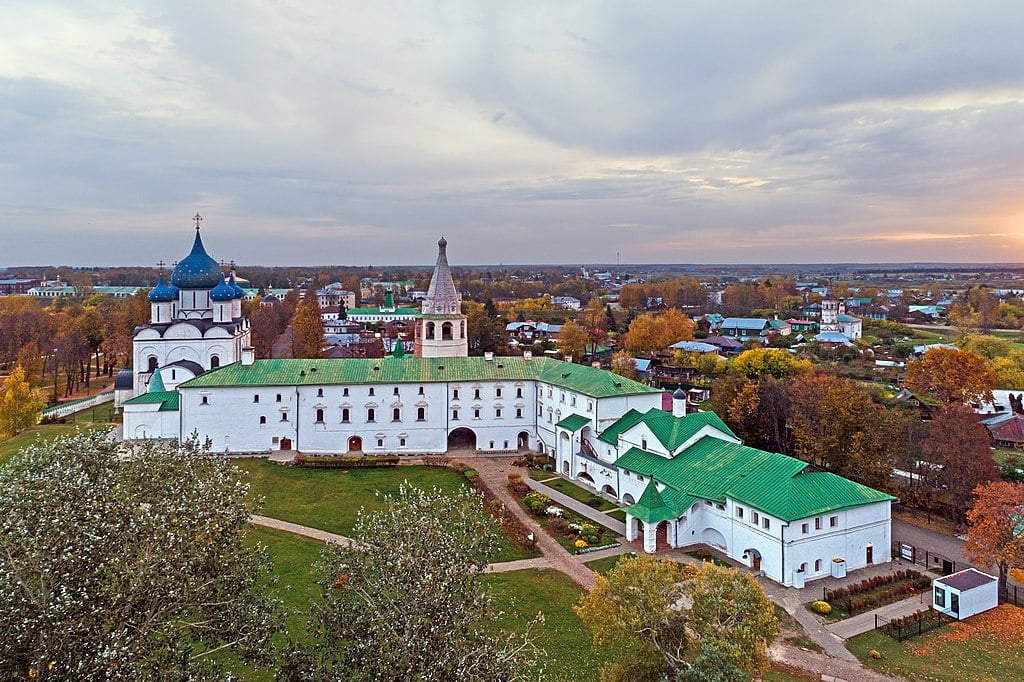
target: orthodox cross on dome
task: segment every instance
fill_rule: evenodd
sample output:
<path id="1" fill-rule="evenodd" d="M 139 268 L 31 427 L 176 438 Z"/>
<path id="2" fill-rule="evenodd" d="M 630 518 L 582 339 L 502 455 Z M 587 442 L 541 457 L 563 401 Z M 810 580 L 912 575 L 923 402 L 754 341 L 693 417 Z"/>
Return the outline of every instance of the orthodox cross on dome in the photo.
<path id="1" fill-rule="evenodd" d="M 164 266 L 166 265 L 165 261 L 161 260 L 157 262 L 160 274 L 164 273 L 163 272 Z"/>
<path id="2" fill-rule="evenodd" d="M 200 229 L 200 225 L 203 219 L 201 215 L 197 212 L 193 218 L 195 222 L 197 233 Z"/>

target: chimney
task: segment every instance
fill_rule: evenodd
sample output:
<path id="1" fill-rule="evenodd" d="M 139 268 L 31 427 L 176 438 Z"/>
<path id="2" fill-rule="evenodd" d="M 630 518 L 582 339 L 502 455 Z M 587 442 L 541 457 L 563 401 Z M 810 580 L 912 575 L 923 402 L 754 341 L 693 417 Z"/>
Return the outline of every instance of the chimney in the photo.
<path id="1" fill-rule="evenodd" d="M 255 349 L 250 346 L 242 347 L 241 362 L 242 366 L 250 366 L 254 364 L 255 356 Z"/>
<path id="2" fill-rule="evenodd" d="M 682 417 L 686 416 L 686 394 L 680 386 L 672 395 L 672 413 L 674 417 Z"/>
<path id="3" fill-rule="evenodd" d="M 528 361 L 532 360 L 533 355 L 531 351 L 525 351 L 524 350 L 523 355 L 524 360 Z"/>

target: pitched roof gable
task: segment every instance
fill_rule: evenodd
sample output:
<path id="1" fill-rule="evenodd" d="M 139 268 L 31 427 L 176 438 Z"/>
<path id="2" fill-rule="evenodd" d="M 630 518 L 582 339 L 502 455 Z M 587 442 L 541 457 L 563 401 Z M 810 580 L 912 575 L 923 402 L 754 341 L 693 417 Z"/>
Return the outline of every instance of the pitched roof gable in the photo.
<path id="1" fill-rule="evenodd" d="M 640 423 L 644 423 L 658 440 L 669 452 L 673 452 L 698 433 L 704 426 L 710 426 L 731 437 L 736 437 L 729 427 L 713 412 L 698 412 L 681 417 L 677 417 L 664 410 L 653 408 L 643 414 L 631 409 L 599 435 L 599 440 L 615 445 L 620 435 L 628 431 Z"/>

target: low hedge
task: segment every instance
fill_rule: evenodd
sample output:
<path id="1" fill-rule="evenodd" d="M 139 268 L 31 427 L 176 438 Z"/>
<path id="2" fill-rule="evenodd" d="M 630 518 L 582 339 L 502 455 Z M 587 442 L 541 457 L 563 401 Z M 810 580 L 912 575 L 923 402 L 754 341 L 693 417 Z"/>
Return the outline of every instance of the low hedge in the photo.
<path id="1" fill-rule="evenodd" d="M 314 468 L 345 468 L 378 467 L 397 466 L 400 460 L 399 456 L 311 456 L 301 455 L 296 458 L 295 465 Z"/>

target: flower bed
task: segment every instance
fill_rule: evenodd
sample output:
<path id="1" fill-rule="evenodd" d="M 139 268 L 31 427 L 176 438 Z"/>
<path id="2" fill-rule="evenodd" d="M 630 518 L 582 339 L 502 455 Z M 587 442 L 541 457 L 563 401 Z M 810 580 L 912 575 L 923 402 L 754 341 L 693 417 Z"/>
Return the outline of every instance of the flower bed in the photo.
<path id="1" fill-rule="evenodd" d="M 910 569 L 904 569 L 890 574 L 875 576 L 849 586 L 825 591 L 824 598 L 833 608 L 830 618 L 839 619 L 851 616 L 911 597 L 929 589 L 932 581 L 929 577 Z"/>
<path id="2" fill-rule="evenodd" d="M 585 552 L 594 547 L 610 546 L 617 543 L 616 534 L 568 510 L 555 505 L 549 497 L 538 492 L 530 491 L 519 475 L 509 475 L 509 489 L 527 511 L 539 521 L 541 526 L 564 547 L 569 551 L 575 553 Z"/>

